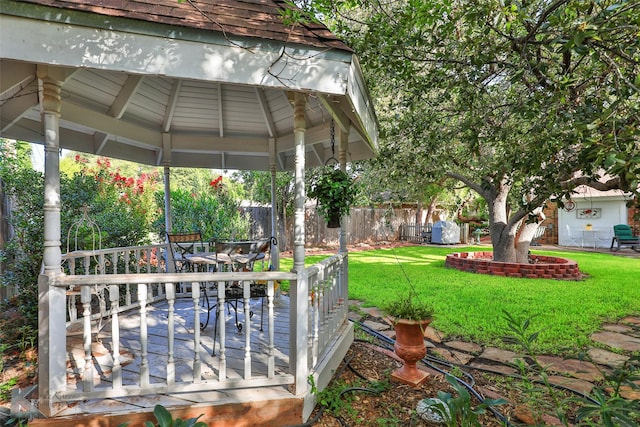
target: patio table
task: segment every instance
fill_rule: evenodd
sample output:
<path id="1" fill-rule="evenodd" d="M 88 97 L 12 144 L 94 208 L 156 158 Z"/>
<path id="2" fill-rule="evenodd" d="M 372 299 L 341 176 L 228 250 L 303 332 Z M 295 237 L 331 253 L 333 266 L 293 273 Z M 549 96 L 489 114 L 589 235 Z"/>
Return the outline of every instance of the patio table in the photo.
<path id="1" fill-rule="evenodd" d="M 259 257 L 260 253 L 250 253 L 246 254 L 240 253 L 232 253 L 203 252 L 199 253 L 186 255 L 185 258 L 188 262 L 196 266 L 209 265 L 213 265 L 216 267 L 216 271 L 222 271 L 230 268 L 231 271 L 241 271 L 248 268 L 250 271 L 254 261 Z"/>
<path id="2" fill-rule="evenodd" d="M 195 270 L 199 267 L 206 266 L 204 267 L 213 266 L 215 271 L 222 271 L 226 270 L 235 271 L 251 271 L 254 263 L 262 253 L 235 253 L 213 252 L 200 252 L 193 254 L 189 254 L 185 256 L 185 260 L 193 265 Z M 238 319 L 238 303 L 242 302 L 243 296 L 242 287 L 238 286 L 238 282 L 227 282 L 225 286 L 226 304 L 232 307 L 235 313 L 235 325 L 239 332 L 242 331 L 242 325 Z M 207 307 L 207 316 L 205 322 L 201 323 L 201 329 L 205 329 L 209 322 L 210 316 L 210 312 L 216 308 L 218 304 L 210 302 L 208 292 L 207 282 L 201 282 L 200 288 L 204 298 L 204 303 Z M 252 292 L 251 297 L 264 297 L 263 293 Z M 217 325 L 214 328 L 214 349 L 216 339 Z M 254 313 L 250 311 L 250 317 Z"/>
<path id="3" fill-rule="evenodd" d="M 593 248 L 596 249 L 597 245 L 598 237 L 598 233 L 602 232 L 603 230 L 593 228 L 591 229 L 584 229 L 582 230 L 583 236 L 583 248 L 585 243 L 589 243 L 593 242 Z"/>

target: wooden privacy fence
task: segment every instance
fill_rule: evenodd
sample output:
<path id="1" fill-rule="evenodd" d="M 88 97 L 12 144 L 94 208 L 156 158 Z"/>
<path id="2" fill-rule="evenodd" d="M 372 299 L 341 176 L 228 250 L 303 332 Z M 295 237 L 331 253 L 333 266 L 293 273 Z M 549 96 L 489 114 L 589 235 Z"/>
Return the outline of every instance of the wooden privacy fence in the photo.
<path id="1" fill-rule="evenodd" d="M 415 223 L 416 208 L 408 208 L 387 209 L 381 208 L 356 208 L 351 210 L 347 224 L 347 244 L 354 244 L 362 242 L 399 240 L 401 229 L 404 224 Z M 319 216 L 314 206 L 307 206 L 305 221 L 305 242 L 308 247 L 315 247 L 324 245 L 337 246 L 339 242 L 339 229 L 331 229 L 326 227 L 326 222 L 323 217 Z M 250 216 L 252 220 L 251 236 L 256 239 L 267 238 L 271 235 L 270 207 L 249 207 L 244 209 Z M 286 237 L 287 241 L 279 242 L 281 251 L 292 247 L 293 225 L 293 218 L 288 218 L 286 229 L 280 224 L 281 230 L 277 235 Z"/>
<path id="2" fill-rule="evenodd" d="M 419 243 L 431 243 L 431 235 L 433 224 L 416 225 L 414 222 L 410 224 L 401 224 L 399 229 L 398 240 Z M 460 243 L 469 244 L 469 225 L 465 223 L 466 224 L 459 224 L 460 228 Z"/>

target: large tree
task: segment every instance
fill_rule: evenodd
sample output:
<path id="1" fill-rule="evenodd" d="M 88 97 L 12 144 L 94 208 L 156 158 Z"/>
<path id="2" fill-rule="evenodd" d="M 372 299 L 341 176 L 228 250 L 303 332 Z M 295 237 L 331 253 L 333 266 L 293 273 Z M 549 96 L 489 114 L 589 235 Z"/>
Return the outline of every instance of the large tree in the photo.
<path id="1" fill-rule="evenodd" d="M 316 13 L 335 16 L 333 24 L 357 51 L 373 88 L 384 136 L 381 153 L 387 172 L 410 180 L 412 174 L 431 177 L 434 182 L 444 176 L 464 183 L 486 199 L 490 216 L 490 228 L 496 261 L 525 261 L 530 240 L 537 226 L 536 210 L 554 195 L 562 203 L 577 185 L 584 184 L 600 189 L 621 189 L 637 193 L 640 168 L 639 120 L 640 116 L 640 2 L 617 0 L 592 1 L 572 0 L 516 2 L 491 0 L 362 2 L 319 1 L 312 2 Z"/>

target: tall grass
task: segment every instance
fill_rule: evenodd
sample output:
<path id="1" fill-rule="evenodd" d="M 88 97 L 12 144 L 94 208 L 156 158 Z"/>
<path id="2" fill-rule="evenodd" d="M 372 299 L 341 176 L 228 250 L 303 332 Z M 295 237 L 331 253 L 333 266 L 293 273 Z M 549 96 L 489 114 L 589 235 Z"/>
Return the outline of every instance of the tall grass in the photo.
<path id="1" fill-rule="evenodd" d="M 506 330 L 505 311 L 516 317 L 535 317 L 534 323 L 540 332 L 536 346 L 537 351 L 549 353 L 564 353 L 565 349 L 587 345 L 591 334 L 600 329 L 603 322 L 614 321 L 626 315 L 640 313 L 640 258 L 624 257 L 598 253 L 551 251 L 532 251 L 536 253 L 567 258 L 577 261 L 582 272 L 590 276 L 583 281 L 568 281 L 548 279 L 530 279 L 508 278 L 463 272 L 443 267 L 446 254 L 456 251 L 476 251 L 484 249 L 477 247 L 459 248 L 419 246 L 402 247 L 349 253 L 349 298 L 363 301 L 369 306 L 382 306 L 397 295 L 408 291 L 412 285 L 421 297 L 431 302 L 435 310 L 434 326 L 448 339 L 464 339 L 504 347 L 501 338 Z M 307 258 L 307 264 L 312 264 L 326 256 L 312 256 Z M 284 259 L 282 269 L 291 268 L 290 260 Z"/>

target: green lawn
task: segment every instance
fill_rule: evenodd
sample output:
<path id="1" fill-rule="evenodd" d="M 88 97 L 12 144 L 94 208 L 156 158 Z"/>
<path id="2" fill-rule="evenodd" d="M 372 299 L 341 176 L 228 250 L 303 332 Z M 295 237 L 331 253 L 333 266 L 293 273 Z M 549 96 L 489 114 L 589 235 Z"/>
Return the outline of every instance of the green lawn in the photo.
<path id="1" fill-rule="evenodd" d="M 531 251 L 536 253 L 569 258 L 577 261 L 582 272 L 591 276 L 583 281 L 565 281 L 541 279 L 518 279 L 475 274 L 444 268 L 445 255 L 454 251 L 451 247 L 408 246 L 399 248 L 349 253 L 349 297 L 373 306 L 381 306 L 396 294 L 407 291 L 411 281 L 420 296 L 431 302 L 435 310 L 434 326 L 449 339 L 458 338 L 502 346 L 501 337 L 505 334 L 506 326 L 503 310 L 521 319 L 536 316 L 532 321 L 532 331 L 540 331 L 536 346 L 538 351 L 549 353 L 564 353 L 564 348 L 588 345 L 590 333 L 598 330 L 603 322 L 616 320 L 626 315 L 640 313 L 640 258 L 631 258 L 595 253 L 551 251 Z M 307 266 L 327 256 L 307 256 Z M 291 269 L 292 260 L 283 258 L 281 269 Z M 483 249 L 476 247 L 456 248 L 455 251 L 477 251 Z"/>

